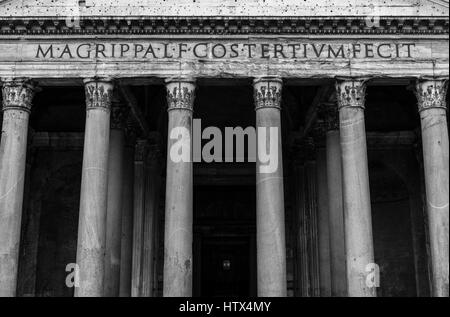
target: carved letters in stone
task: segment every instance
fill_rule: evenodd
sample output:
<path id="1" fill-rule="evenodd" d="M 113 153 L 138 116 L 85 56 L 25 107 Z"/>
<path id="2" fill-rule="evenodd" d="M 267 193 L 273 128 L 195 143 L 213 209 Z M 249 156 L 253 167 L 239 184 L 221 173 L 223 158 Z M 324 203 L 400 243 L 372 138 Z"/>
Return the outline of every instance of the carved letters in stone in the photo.
<path id="1" fill-rule="evenodd" d="M 87 110 L 94 109 L 101 109 L 109 111 L 111 107 L 111 105 L 113 94 L 113 86 L 112 82 L 106 81 L 89 80 L 85 82 L 86 106 Z"/>
<path id="2" fill-rule="evenodd" d="M 440 108 L 447 109 L 446 104 L 446 97 L 448 85 L 448 80 L 432 79 L 434 80 L 421 80 L 417 81 L 416 86 L 416 91 L 415 91 L 418 103 L 418 108 L 420 112 L 427 109 L 434 108 Z"/>
<path id="3" fill-rule="evenodd" d="M 34 94 L 34 86 L 32 82 L 28 80 L 22 80 L 14 79 L 12 80 L 8 80 L 3 83 L 2 95 L 3 99 L 3 111 L 11 109 L 18 109 L 23 110 L 29 112 L 31 111 L 32 101 Z"/>
<path id="4" fill-rule="evenodd" d="M 254 92 L 255 110 L 263 108 L 275 108 L 280 109 L 281 107 L 282 80 L 278 78 L 264 78 L 255 80 L 254 85 Z"/>
<path id="5" fill-rule="evenodd" d="M 336 95 L 339 109 L 345 107 L 355 107 L 364 109 L 365 105 L 365 99 L 366 89 L 365 80 L 359 79 L 350 79 L 348 80 L 338 80 L 336 83 Z"/>

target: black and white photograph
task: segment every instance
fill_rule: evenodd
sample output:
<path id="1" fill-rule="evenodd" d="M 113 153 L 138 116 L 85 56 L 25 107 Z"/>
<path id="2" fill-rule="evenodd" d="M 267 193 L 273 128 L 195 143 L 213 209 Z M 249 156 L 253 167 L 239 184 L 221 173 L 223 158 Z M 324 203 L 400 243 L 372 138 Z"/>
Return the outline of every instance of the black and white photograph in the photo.
<path id="1" fill-rule="evenodd" d="M 153 301 L 172 314 L 195 313 L 204 317 L 237 312 L 276 313 L 283 302 L 299 309 L 308 298 L 361 297 L 395 298 L 416 297 L 449 297 L 449 140 L 448 136 L 449 26 L 449 0 L 0 0 L 0 297 L 148 297 L 148 308 Z"/>

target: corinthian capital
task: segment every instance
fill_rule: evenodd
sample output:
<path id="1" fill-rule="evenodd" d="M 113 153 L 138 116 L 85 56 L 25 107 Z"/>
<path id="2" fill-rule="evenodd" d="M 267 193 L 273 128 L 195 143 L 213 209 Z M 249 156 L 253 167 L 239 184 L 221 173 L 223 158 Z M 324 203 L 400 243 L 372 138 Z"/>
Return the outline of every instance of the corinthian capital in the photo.
<path id="1" fill-rule="evenodd" d="M 185 78 L 183 79 L 178 78 L 174 79 L 170 79 L 166 80 L 168 110 L 181 109 L 193 111 L 193 107 L 195 96 L 195 82 L 193 79 Z"/>
<path id="2" fill-rule="evenodd" d="M 31 111 L 32 101 L 34 94 L 35 87 L 32 81 L 25 79 L 8 79 L 3 81 L 2 93 L 3 103 L 3 111 L 11 109 L 17 109 L 29 112 Z"/>
<path id="3" fill-rule="evenodd" d="M 254 92 L 255 110 L 263 108 L 275 108 L 280 109 L 281 107 L 282 79 L 275 77 L 263 77 L 254 80 Z"/>
<path id="4" fill-rule="evenodd" d="M 86 103 L 86 110 L 99 109 L 107 111 L 110 111 L 113 95 L 113 82 L 109 80 L 105 79 L 88 79 L 84 81 L 85 85 Z"/>
<path id="5" fill-rule="evenodd" d="M 415 93 L 417 98 L 418 104 L 418 108 L 419 112 L 432 108 L 438 108 L 447 109 L 446 102 L 446 97 L 448 85 L 448 79 L 421 79 L 416 82 L 416 86 Z"/>
<path id="6" fill-rule="evenodd" d="M 366 83 L 365 85 L 366 79 L 349 79 L 338 79 L 336 82 L 336 95 L 339 109 L 345 107 L 353 107 L 360 108 L 364 109 L 365 107 Z"/>

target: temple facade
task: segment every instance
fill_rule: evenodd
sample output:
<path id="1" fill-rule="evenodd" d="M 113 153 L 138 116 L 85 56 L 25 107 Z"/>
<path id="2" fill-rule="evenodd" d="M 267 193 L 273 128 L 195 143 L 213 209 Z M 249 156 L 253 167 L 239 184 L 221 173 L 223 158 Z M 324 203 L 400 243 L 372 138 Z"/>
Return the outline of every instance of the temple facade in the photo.
<path id="1" fill-rule="evenodd" d="M 0 76 L 2 109 L 0 159 L 0 296 L 72 296 L 147 297 L 160 296 L 363 297 L 449 296 L 449 144 L 448 140 L 449 2 L 441 0 L 338 1 L 254 0 L 182 0 L 96 1 L 0 0 Z"/>

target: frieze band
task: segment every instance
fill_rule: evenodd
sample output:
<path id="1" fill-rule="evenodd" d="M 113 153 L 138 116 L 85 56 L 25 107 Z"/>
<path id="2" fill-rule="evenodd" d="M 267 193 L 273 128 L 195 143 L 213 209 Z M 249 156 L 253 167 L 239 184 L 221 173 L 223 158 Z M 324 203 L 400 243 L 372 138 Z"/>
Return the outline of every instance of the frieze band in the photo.
<path id="1" fill-rule="evenodd" d="M 68 44 L 37 44 L 34 48 L 34 57 L 38 59 L 52 60 L 91 59 L 136 59 L 140 60 L 177 59 L 231 59 L 325 59 L 380 59 L 403 58 L 414 58 L 416 44 L 411 42 L 382 42 L 378 43 L 370 42 L 347 42 L 337 43 L 316 41 L 312 42 L 288 41 L 255 43 L 249 42 L 203 42 L 199 41 L 191 42 L 146 42 L 142 41 L 134 42 L 107 42 L 103 42 Z"/>

